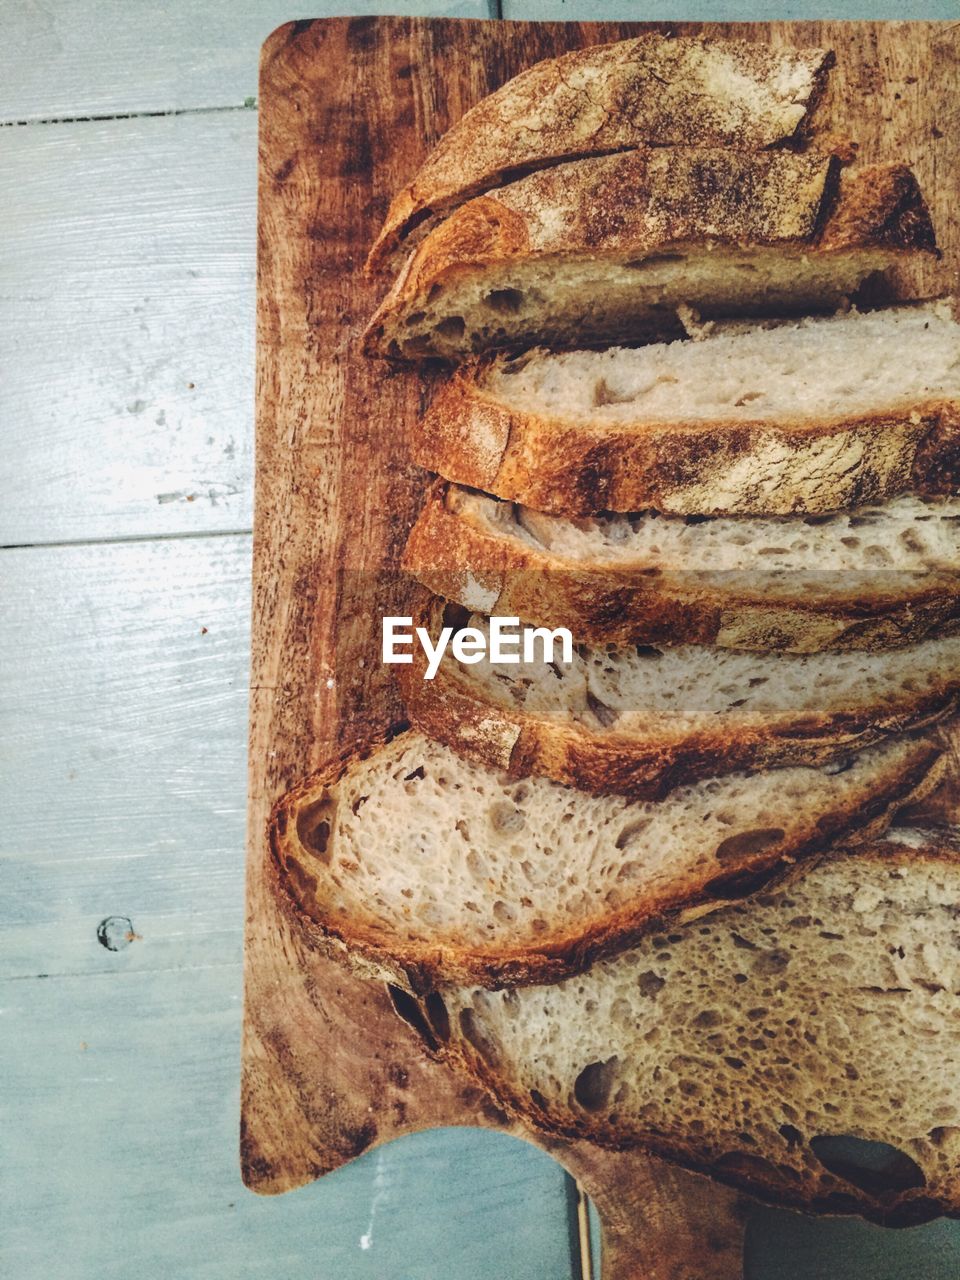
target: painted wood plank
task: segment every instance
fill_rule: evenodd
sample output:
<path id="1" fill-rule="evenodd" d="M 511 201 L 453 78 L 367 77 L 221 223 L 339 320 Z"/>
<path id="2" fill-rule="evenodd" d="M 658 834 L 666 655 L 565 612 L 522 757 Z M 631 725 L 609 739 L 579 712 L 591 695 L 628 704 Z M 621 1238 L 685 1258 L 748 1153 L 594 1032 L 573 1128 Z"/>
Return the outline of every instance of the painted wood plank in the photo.
<path id="1" fill-rule="evenodd" d="M 5 625 L 0 635 L 0 809 L 5 815 L 0 844 L 2 1014 L 0 1100 L 5 1159 L 0 1163 L 0 1265 L 25 1280 L 50 1274 L 78 1280 L 125 1275 L 256 1276 L 446 1277 L 462 1252 L 465 1277 L 509 1274 L 567 1276 L 566 1211 L 560 1167 L 527 1145 L 478 1133 L 438 1132 L 397 1143 L 292 1196 L 261 1201 L 241 1188 L 237 1159 L 238 1089 L 250 539 L 242 536 L 4 550 Z M 111 951 L 97 940 L 97 927 L 108 915 L 128 918 L 138 938 Z"/>
<path id="2" fill-rule="evenodd" d="M 569 1280 L 563 1173 L 548 1156 L 512 1138 L 476 1131 L 447 1130 L 401 1139 L 312 1184 L 282 1197 L 258 1198 L 240 1185 L 237 1152 L 240 965 L 222 967 L 6 982 L 1 985 L 0 1112 L 4 1153 L 0 1166 L 0 1271 L 23 1280 L 130 1280 L 130 1276 L 223 1280 L 227 1277 L 334 1280 L 487 1280 L 494 1275 L 523 1280 Z"/>
<path id="3" fill-rule="evenodd" d="M 11 544 L 247 528 L 251 518 L 256 146 L 257 113 L 247 111 L 0 130 L 0 198 L 6 213 L 0 251 L 0 425 L 16 446 L 6 448 L 0 461 L 0 543 Z"/>
<path id="4" fill-rule="evenodd" d="M 957 0 L 851 0 L 694 0 L 690 3 L 678 3 L 674 0 L 601 0 L 503 0 L 502 15 L 505 19 L 539 21 L 703 21 L 726 22 L 788 20 L 952 20 L 960 16 Z"/>
<path id="5" fill-rule="evenodd" d="M 131 970 L 239 962 L 241 951 L 250 592 L 250 537 L 246 535 L 20 549 L 0 552 L 5 608 L 0 640 L 0 701 L 4 726 L 0 748 L 0 852 L 0 898 L 5 904 L 0 932 L 0 962 L 4 975 L 125 973 Z M 109 916 L 129 918 L 137 939 L 117 953 L 98 942 L 97 927 Z"/>
<path id="6" fill-rule="evenodd" d="M 494 16 L 494 0 L 319 0 L 301 7 L 286 0 L 207 0 L 201 6 L 189 0 L 169 0 L 161 4 L 132 4 L 125 0 L 25 0 L 4 7 L 4 75 L 0 107 L 1 121 L 29 121 L 243 105 L 257 94 L 257 62 L 260 45 L 275 27 L 293 18 L 394 13 L 479 18 Z"/>

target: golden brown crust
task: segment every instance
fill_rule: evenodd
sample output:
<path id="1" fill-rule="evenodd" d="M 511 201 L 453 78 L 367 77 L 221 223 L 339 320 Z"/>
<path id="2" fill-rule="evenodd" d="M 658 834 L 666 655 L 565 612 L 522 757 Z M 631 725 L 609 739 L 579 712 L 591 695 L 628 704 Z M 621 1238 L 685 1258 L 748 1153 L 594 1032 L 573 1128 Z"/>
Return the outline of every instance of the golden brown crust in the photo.
<path id="1" fill-rule="evenodd" d="M 683 921 L 747 896 L 793 873 L 799 861 L 817 857 L 842 840 L 860 842 L 882 835 L 897 809 L 930 793 L 945 769 L 942 745 L 933 734 L 914 739 L 907 761 L 886 764 L 873 781 L 869 797 L 816 816 L 806 827 L 758 851 L 748 850 L 731 863 L 704 868 L 698 875 L 598 918 L 583 921 L 576 930 L 514 945 L 483 949 L 440 938 L 428 944 L 389 939 L 366 919 L 333 917 L 325 906 L 316 855 L 303 847 L 298 834 L 298 816 L 335 788 L 352 763 L 347 756 L 308 779 L 277 802 L 268 827 L 270 856 L 285 903 L 316 947 L 365 973 L 421 994 L 441 984 L 496 988 L 554 982 L 587 969 L 595 960 L 622 952 L 665 921 Z"/>
<path id="2" fill-rule="evenodd" d="M 387 353 L 393 330 L 402 331 L 404 319 L 428 306 L 430 292 L 456 279 L 476 277 L 513 260 L 536 258 L 551 260 L 581 256 L 643 259 L 655 254 L 703 251 L 706 242 L 739 246 L 807 247 L 809 253 L 826 254 L 873 250 L 890 255 L 891 264 L 899 253 L 936 252 L 932 221 L 913 173 L 902 165 L 872 166 L 840 174 L 837 158 L 813 152 L 742 153 L 722 150 L 653 148 L 583 160 L 543 170 L 461 206 L 413 251 L 366 329 L 365 348 L 370 355 Z"/>
<path id="3" fill-rule="evenodd" d="M 481 692 L 459 680 L 445 660 L 432 680 L 423 679 L 427 663 L 421 650 L 415 650 L 413 665 L 399 668 L 398 680 L 412 725 L 469 759 L 517 778 L 536 774 L 588 792 L 625 795 L 633 799 L 660 800 L 675 788 L 722 772 L 759 771 L 791 765 L 820 766 L 874 744 L 893 734 L 930 728 L 957 713 L 960 698 L 960 680 L 946 681 L 940 690 L 921 694 L 904 690 L 900 703 L 852 708 L 839 707 L 789 720 L 762 719 L 730 727 L 628 732 L 593 731 L 577 721 L 545 719 L 484 699 Z"/>
<path id="4" fill-rule="evenodd" d="M 909 167 L 902 164 L 868 166 L 851 172 L 848 180 L 841 182 L 839 198 L 826 216 L 817 246 L 823 252 L 871 246 L 900 250 L 908 248 L 937 254 L 936 239 L 930 215 L 916 179 Z"/>
<path id="5" fill-rule="evenodd" d="M 404 243 L 410 245 L 411 233 L 468 198 L 526 173 L 567 160 L 645 145 L 716 146 L 753 150 L 798 137 L 821 94 L 834 54 L 823 50 L 776 50 L 765 44 L 646 34 L 635 39 L 577 50 L 536 64 L 472 108 L 438 143 L 409 185 L 396 195 L 368 259 L 367 271 L 381 269 Z"/>
<path id="6" fill-rule="evenodd" d="M 853 650 L 899 646 L 960 628 L 960 594 L 955 574 L 930 573 L 919 584 L 914 576 L 885 571 L 846 594 L 775 594 L 774 578 L 758 569 L 752 589 L 723 590 L 694 570 L 669 573 L 652 564 L 623 565 L 567 561 L 521 540 L 496 533 L 464 512 L 458 491 L 440 480 L 432 488 L 404 549 L 404 568 L 434 593 L 475 611 L 521 617 L 536 625 L 568 628 L 577 642 L 589 644 L 714 644 L 730 648 L 814 652 L 829 648 Z"/>
<path id="7" fill-rule="evenodd" d="M 907 492 L 931 496 L 955 493 L 960 486 L 960 401 L 935 401 L 906 404 L 881 414 L 864 414 L 825 419 L 736 420 L 653 422 L 568 419 L 512 409 L 483 387 L 487 361 L 457 370 L 438 391 L 412 438 L 413 460 L 442 477 L 551 514 L 575 517 L 610 511 L 656 510 L 678 514 L 765 514 L 822 513 L 865 504 Z M 736 490 L 724 479 L 736 468 Z M 832 466 L 817 465 L 819 457 L 830 455 Z"/>

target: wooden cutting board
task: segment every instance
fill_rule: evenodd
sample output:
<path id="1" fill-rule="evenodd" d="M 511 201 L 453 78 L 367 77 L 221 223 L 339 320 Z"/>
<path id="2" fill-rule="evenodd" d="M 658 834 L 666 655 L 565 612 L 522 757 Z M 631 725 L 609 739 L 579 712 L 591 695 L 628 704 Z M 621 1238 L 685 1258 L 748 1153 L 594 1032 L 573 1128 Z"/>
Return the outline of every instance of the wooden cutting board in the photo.
<path id="1" fill-rule="evenodd" d="M 535 61 L 573 48 L 637 34 L 642 24 L 544 24 L 360 18 L 291 23 L 271 36 L 262 54 L 260 101 L 257 448 L 241 1159 L 247 1186 L 273 1194 L 296 1187 L 401 1134 L 441 1125 L 470 1124 L 505 1128 L 544 1146 L 586 1186 L 604 1222 L 604 1276 L 609 1280 L 731 1280 L 739 1275 L 747 1197 L 638 1154 L 619 1155 L 522 1133 L 480 1092 L 425 1056 L 413 1031 L 395 1014 L 384 987 L 362 982 L 313 952 L 279 911 L 265 874 L 265 817 L 281 793 L 345 746 L 363 740 L 398 717 L 401 711 L 379 658 L 379 617 L 403 611 L 405 584 L 395 567 L 426 478 L 407 461 L 406 437 L 431 390 L 418 375 L 393 372 L 358 355 L 358 336 L 385 285 L 362 278 L 360 267 L 392 193 L 408 180 L 431 145 L 475 102 Z M 838 53 L 825 113 L 841 132 L 860 140 L 862 157 L 900 159 L 913 165 L 932 205 L 945 260 L 902 284 L 923 289 L 956 288 L 960 260 L 960 204 L 956 199 L 960 136 L 960 42 L 957 24 L 772 23 L 736 26 L 737 34 L 778 44 L 824 44 Z M 719 24 L 646 24 L 661 30 L 731 34 Z"/>

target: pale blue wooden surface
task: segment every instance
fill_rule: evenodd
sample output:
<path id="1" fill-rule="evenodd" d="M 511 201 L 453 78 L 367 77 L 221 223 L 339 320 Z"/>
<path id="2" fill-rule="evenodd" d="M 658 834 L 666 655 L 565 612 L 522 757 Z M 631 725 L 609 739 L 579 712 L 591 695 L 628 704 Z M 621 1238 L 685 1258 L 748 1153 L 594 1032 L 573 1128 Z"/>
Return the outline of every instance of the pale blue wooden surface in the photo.
<path id="1" fill-rule="evenodd" d="M 278 1276 L 288 1280 L 572 1280 L 563 1176 L 546 1156 L 511 1139 L 462 1130 L 417 1136 L 369 1154 L 329 1178 L 278 1199 L 256 1198 L 239 1185 L 237 1142 L 251 483 L 256 61 L 260 40 L 282 20 L 304 15 L 272 0 L 181 0 L 151 7 L 115 0 L 23 0 L 0 13 L 0 122 L 34 122 L 0 130 L 0 414 L 6 437 L 0 469 L 0 538 L 5 610 L 0 636 L 0 848 L 6 856 L 0 872 L 0 1273 L 23 1280 Z M 750 1242 L 751 1280 L 943 1280 L 960 1274 L 958 1230 L 943 1223 L 895 1236 L 853 1223 L 815 1223 L 772 1212 L 757 1216 Z M 801 17 L 785 4 L 679 6 L 504 0 L 504 15 L 525 18 Z M 370 11 L 492 16 L 496 1 L 372 3 L 311 4 L 309 17 Z M 99 945 L 96 928 L 108 916 L 128 917 L 136 937 L 116 952 Z M 913 5 L 896 16 L 957 16 L 957 6 Z"/>
<path id="2" fill-rule="evenodd" d="M 3 327 L 3 413 L 19 444 L 0 456 L 0 542 L 7 544 L 250 529 L 252 503 L 253 371 L 257 112 L 242 110 L 0 128 L 0 195 L 5 213 L 0 245 L 1 307 L 17 324 Z"/>
<path id="3" fill-rule="evenodd" d="M 619 0 L 502 0 L 502 17 L 515 20 L 594 21 L 603 19 L 621 21 L 671 21 L 675 20 L 739 22 L 743 21 L 842 19 L 847 20 L 947 20 L 960 18 L 960 2 L 956 0 L 751 0 Z"/>
<path id="4" fill-rule="evenodd" d="M 340 0 L 336 3 L 304 2 L 300 8 L 286 0 L 172 0 L 150 3 L 136 0 L 11 0 L 1 7 L 4 79 L 0 93 L 0 121 L 25 121 L 235 107 L 256 96 L 259 47 L 271 31 L 286 21 L 303 17 L 409 13 L 426 16 L 494 17 L 496 0 Z"/>

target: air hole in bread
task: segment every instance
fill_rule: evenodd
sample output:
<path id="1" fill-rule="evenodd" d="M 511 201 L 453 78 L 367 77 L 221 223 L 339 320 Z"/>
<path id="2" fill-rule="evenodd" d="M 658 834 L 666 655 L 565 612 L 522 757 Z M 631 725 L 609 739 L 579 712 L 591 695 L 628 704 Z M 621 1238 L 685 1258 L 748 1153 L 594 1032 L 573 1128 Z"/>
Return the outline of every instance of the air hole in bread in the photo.
<path id="1" fill-rule="evenodd" d="M 421 323 L 425 318 L 425 311 L 416 311 L 407 316 L 404 323 L 408 326 L 413 326 Z"/>
<path id="2" fill-rule="evenodd" d="M 619 713 L 612 707 L 606 704 L 589 690 L 586 694 L 586 704 L 599 723 L 605 727 L 611 727 L 619 718 Z"/>
<path id="3" fill-rule="evenodd" d="M 926 1180 L 918 1164 L 909 1156 L 894 1146 L 886 1143 L 869 1141 L 847 1135 L 819 1135 L 811 1139 L 810 1146 L 820 1163 L 830 1172 L 866 1192 L 876 1195 L 886 1192 L 899 1192 L 925 1186 Z"/>
<path id="4" fill-rule="evenodd" d="M 458 338 L 463 336 L 466 327 L 464 317 L 456 314 L 445 318 L 434 326 L 435 332 L 444 337 L 451 338 Z"/>
<path id="5" fill-rule="evenodd" d="M 928 1136 L 934 1146 L 939 1147 L 955 1140 L 960 1133 L 960 1128 L 953 1126 L 937 1126 L 930 1130 Z"/>
<path id="6" fill-rule="evenodd" d="M 639 819 L 628 824 L 622 829 L 615 842 L 615 847 L 621 850 L 631 846 L 649 825 L 649 819 Z"/>
<path id="7" fill-rule="evenodd" d="M 386 988 L 388 996 L 397 1015 L 413 1029 L 432 1053 L 438 1049 L 438 1043 L 416 999 L 407 992 L 392 984 L 386 983 Z"/>
<path id="8" fill-rule="evenodd" d="M 648 970 L 638 976 L 637 986 L 642 996 L 651 999 L 655 998 L 666 984 L 666 980 L 653 970 Z"/>
<path id="9" fill-rule="evenodd" d="M 756 855 L 775 846 L 785 838 L 784 828 L 760 828 L 738 833 L 722 841 L 715 850 L 715 858 L 722 866 L 733 862 L 739 862 L 746 858 Z"/>
<path id="10" fill-rule="evenodd" d="M 704 895 L 709 898 L 722 901 L 731 901 L 750 896 L 755 893 L 767 883 L 775 872 L 776 867 L 765 866 L 758 869 L 717 876 L 704 886 Z M 741 975 L 736 975 L 735 981 L 741 980 Z"/>
<path id="11" fill-rule="evenodd" d="M 520 290 L 509 288 L 490 291 L 483 299 L 484 305 L 489 309 L 500 315 L 515 315 L 519 313 L 524 301 L 524 293 Z"/>
<path id="12" fill-rule="evenodd" d="M 442 625 L 451 627 L 456 631 L 464 629 L 470 621 L 472 615 L 470 610 L 464 606 L 451 602 L 445 602 L 442 611 Z"/>
<path id="13" fill-rule="evenodd" d="M 313 804 L 304 807 L 297 817 L 297 835 L 303 847 L 316 856 L 323 862 L 329 864 L 330 858 L 330 836 L 336 812 L 336 802 L 328 792 L 324 792 L 320 799 Z"/>
<path id="14" fill-rule="evenodd" d="M 615 1056 L 603 1062 L 597 1061 L 588 1064 L 578 1075 L 574 1083 L 574 1096 L 579 1105 L 588 1111 L 595 1112 L 602 1110 L 609 1101 L 619 1068 L 619 1059 Z"/>
<path id="15" fill-rule="evenodd" d="M 441 1041 L 445 1042 L 449 1040 L 450 1034 L 450 1026 L 449 1015 L 444 1000 L 438 992 L 434 991 L 428 994 L 424 1002 L 426 1014 L 431 1027 Z"/>
<path id="16" fill-rule="evenodd" d="M 494 830 L 501 834 L 516 834 L 522 831 L 526 825 L 526 818 L 522 811 L 516 807 L 507 803 L 498 803 L 491 807 L 490 814 L 490 823 Z"/>
<path id="17" fill-rule="evenodd" d="M 706 1009 L 697 1014 L 692 1021 L 692 1025 L 697 1028 L 707 1030 L 715 1028 L 721 1025 L 724 1020 L 718 1010 L 710 1009 Z"/>

